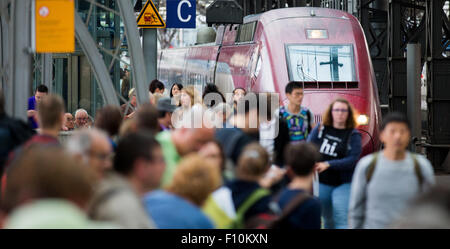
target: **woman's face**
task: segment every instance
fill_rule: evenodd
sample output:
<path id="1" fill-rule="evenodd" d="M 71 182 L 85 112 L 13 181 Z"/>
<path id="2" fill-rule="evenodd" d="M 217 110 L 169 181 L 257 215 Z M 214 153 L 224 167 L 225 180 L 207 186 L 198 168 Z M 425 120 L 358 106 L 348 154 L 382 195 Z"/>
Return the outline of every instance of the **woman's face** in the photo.
<path id="1" fill-rule="evenodd" d="M 180 99 L 181 103 L 182 106 L 185 107 L 190 107 L 191 105 L 191 98 L 185 91 L 181 91 Z"/>
<path id="2" fill-rule="evenodd" d="M 221 153 L 220 149 L 217 144 L 213 142 L 208 142 L 210 143 L 205 144 L 199 151 L 198 153 L 213 164 L 222 170 L 221 168 L 223 163 L 222 160 Z"/>
<path id="3" fill-rule="evenodd" d="M 178 86 L 179 85 L 174 85 L 172 89 L 172 95 L 175 96 L 179 94 L 180 94 L 180 90 Z"/>
<path id="4" fill-rule="evenodd" d="M 347 104 L 339 102 L 337 102 L 333 104 L 332 111 L 333 123 L 337 123 L 341 124 L 346 123 L 349 114 L 349 110 Z"/>

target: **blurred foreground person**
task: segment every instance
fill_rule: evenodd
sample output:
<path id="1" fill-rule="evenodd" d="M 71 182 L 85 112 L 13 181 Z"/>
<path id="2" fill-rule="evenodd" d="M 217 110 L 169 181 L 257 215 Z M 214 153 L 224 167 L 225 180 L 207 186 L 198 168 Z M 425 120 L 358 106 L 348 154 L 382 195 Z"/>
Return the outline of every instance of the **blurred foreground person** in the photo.
<path id="1" fill-rule="evenodd" d="M 143 103 L 136 112 L 135 116 L 136 122 L 136 127 L 138 131 L 145 131 L 149 132 L 153 134 L 157 134 L 159 131 L 158 115 L 158 111 L 155 106 L 149 103 Z"/>
<path id="2" fill-rule="evenodd" d="M 380 140 L 385 145 L 383 150 L 364 157 L 359 162 L 356 167 L 352 182 L 349 212 L 349 227 L 359 229 L 363 228 L 376 229 L 386 228 L 391 222 L 399 218 L 402 213 L 405 212 L 409 205 L 411 200 L 430 189 L 435 184 L 433 169 L 430 163 L 424 156 L 406 151 L 410 141 L 410 125 L 405 115 L 400 113 L 389 113 L 384 119 L 381 126 Z"/>
<path id="3" fill-rule="evenodd" d="M 184 119 L 179 128 L 169 131 L 164 131 L 159 133 L 156 138 L 161 145 L 163 151 L 166 164 L 166 169 L 163 176 L 162 182 L 162 186 L 167 186 L 171 181 L 176 168 L 182 157 L 192 152 L 196 152 L 200 150 L 202 146 L 210 141 L 214 139 L 214 130 L 209 122 L 204 119 L 195 121 L 194 118 L 198 116 L 203 118 L 204 111 L 200 108 L 193 108 L 188 117 L 192 117 L 192 119 Z M 195 126 L 190 121 L 199 122 L 199 128 L 191 128 Z"/>
<path id="4" fill-rule="evenodd" d="M 87 165 L 92 168 L 98 180 L 102 179 L 106 172 L 112 168 L 112 147 L 109 141 L 106 133 L 96 128 L 91 129 L 84 129 L 76 132 L 67 140 L 66 147 L 67 151 L 75 157 L 77 161 Z"/>
<path id="5" fill-rule="evenodd" d="M 449 186 L 436 186 L 427 193 L 421 196 L 413 202 L 410 208 L 406 212 L 402 214 L 400 218 L 392 224 L 389 228 L 408 229 L 450 229 L 450 190 Z"/>
<path id="6" fill-rule="evenodd" d="M 221 177 L 218 169 L 212 165 L 202 157 L 197 155 L 188 155 L 181 161 L 176 170 L 172 181 L 166 190 L 160 190 L 151 192 L 143 198 L 148 213 L 155 221 L 159 228 L 168 229 L 212 229 L 214 227 L 210 220 L 202 212 L 200 208 L 208 197 L 221 183 Z"/>
<path id="7" fill-rule="evenodd" d="M 5 224 L 5 228 L 36 229 L 44 229 L 67 228 L 77 229 L 96 228 L 116 228 L 110 224 L 89 221 L 84 211 L 92 194 L 93 187 L 95 183 L 92 173 L 88 167 L 76 163 L 60 148 L 49 148 L 31 147 L 25 150 L 22 156 L 17 160 L 11 170 L 8 183 L 6 189 L 5 197 L 2 202 L 2 208 L 8 215 Z"/>
<path id="8" fill-rule="evenodd" d="M 21 120 L 12 118 L 7 115 L 5 111 L 5 101 L 3 93 L 0 88 L 0 150 L 0 177 L 1 177 L 3 170 L 4 165 L 8 157 L 9 153 L 26 141 L 35 133 L 30 126 Z"/>
<path id="9" fill-rule="evenodd" d="M 114 222 L 125 228 L 141 229 L 146 228 L 155 228 L 154 223 L 147 214 L 141 201 L 141 197 L 146 193 L 158 187 L 165 167 L 161 149 L 158 143 L 151 134 L 141 132 L 130 134 L 124 137 L 119 141 L 114 160 L 114 172 L 107 173 L 96 189 L 96 192 L 89 206 L 89 212 L 90 217 L 96 220 L 109 221 Z"/>

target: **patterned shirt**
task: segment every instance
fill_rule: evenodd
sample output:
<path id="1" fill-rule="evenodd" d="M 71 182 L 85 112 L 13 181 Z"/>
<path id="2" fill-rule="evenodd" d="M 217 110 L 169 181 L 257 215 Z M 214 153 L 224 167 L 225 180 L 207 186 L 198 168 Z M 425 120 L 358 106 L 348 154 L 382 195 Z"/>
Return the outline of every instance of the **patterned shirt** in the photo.
<path id="1" fill-rule="evenodd" d="M 289 130 L 290 142 L 298 142 L 306 140 L 310 131 L 312 123 L 312 117 L 311 113 L 309 109 L 301 106 L 300 112 L 296 114 L 291 114 L 288 110 L 286 106 L 282 106 L 280 109 L 280 117 L 286 120 L 287 125 Z"/>

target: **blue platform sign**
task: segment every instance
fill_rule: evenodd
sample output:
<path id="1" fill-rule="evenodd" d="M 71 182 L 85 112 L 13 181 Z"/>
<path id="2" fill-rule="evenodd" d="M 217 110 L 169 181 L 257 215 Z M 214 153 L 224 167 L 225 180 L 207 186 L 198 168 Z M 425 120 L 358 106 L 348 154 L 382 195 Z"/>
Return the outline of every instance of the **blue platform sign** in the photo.
<path id="1" fill-rule="evenodd" d="M 167 10 L 166 15 L 166 22 L 167 28 L 196 28 L 196 0 L 167 0 L 166 5 Z"/>

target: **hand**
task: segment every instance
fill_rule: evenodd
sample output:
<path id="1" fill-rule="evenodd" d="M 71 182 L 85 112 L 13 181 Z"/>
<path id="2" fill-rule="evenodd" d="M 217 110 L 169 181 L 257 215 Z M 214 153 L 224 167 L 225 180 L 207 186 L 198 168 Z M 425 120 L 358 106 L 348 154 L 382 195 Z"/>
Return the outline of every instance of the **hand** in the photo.
<path id="1" fill-rule="evenodd" d="M 36 112 L 35 110 L 28 110 L 27 112 L 27 116 L 30 117 L 31 117 L 35 116 Z"/>
<path id="2" fill-rule="evenodd" d="M 276 167 L 271 167 L 264 177 L 259 181 L 259 183 L 262 187 L 266 188 L 270 188 L 273 185 L 281 181 L 286 173 L 286 169 L 278 168 L 280 167 L 274 166 Z"/>
<path id="3" fill-rule="evenodd" d="M 134 114 L 135 116 L 135 111 L 133 111 L 133 112 L 126 116 L 124 117 L 127 119 L 133 118 Z"/>
<path id="4" fill-rule="evenodd" d="M 318 162 L 320 163 L 316 163 L 315 168 L 318 172 L 319 173 L 321 173 L 326 170 L 330 167 L 329 163 L 325 162 Z"/>

